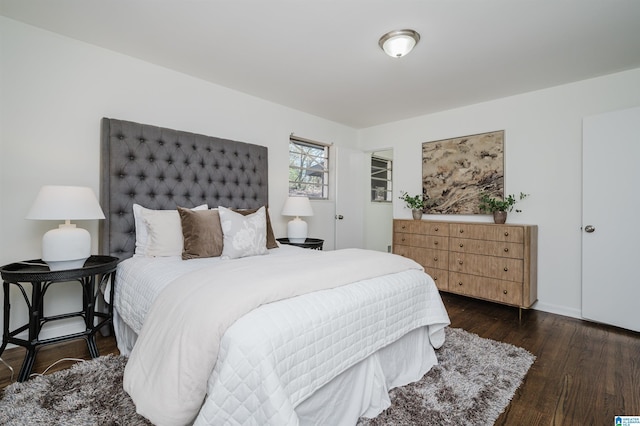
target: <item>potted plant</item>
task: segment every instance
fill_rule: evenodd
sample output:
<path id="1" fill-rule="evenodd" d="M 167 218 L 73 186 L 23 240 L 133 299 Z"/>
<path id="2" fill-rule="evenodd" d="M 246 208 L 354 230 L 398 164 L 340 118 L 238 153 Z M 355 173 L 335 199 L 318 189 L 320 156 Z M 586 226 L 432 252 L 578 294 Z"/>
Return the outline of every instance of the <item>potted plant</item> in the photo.
<path id="1" fill-rule="evenodd" d="M 523 200 L 530 195 L 521 192 L 518 198 L 511 194 L 504 198 L 491 197 L 488 193 L 480 193 L 480 202 L 479 207 L 481 211 L 485 212 L 492 213 L 494 218 L 494 223 L 501 224 L 506 223 L 507 213 L 513 211 L 515 205 L 519 200 Z M 516 208 L 515 212 L 520 212 L 522 211 Z"/>
<path id="2" fill-rule="evenodd" d="M 403 191 L 399 198 L 405 202 L 406 207 L 412 210 L 413 219 L 417 220 L 421 219 L 423 211 L 425 207 L 428 198 L 421 194 L 413 196 L 410 196 L 408 193 Z"/>

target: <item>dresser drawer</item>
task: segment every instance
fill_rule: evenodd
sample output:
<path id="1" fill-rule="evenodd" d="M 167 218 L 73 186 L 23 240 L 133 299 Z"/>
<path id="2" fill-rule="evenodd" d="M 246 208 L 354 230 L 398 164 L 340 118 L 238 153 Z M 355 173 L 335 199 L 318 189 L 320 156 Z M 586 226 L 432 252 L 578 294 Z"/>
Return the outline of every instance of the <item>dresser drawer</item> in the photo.
<path id="1" fill-rule="evenodd" d="M 408 257 L 416 261 L 426 269 L 432 268 L 443 269 L 448 269 L 449 252 L 445 250 L 441 250 L 421 248 L 412 247 L 409 253 Z"/>
<path id="2" fill-rule="evenodd" d="M 496 225 L 489 225 L 467 224 L 454 223 L 450 225 L 450 233 L 452 237 L 485 240 L 499 241 L 519 243 L 524 243 L 524 231 L 523 227 L 516 226 Z"/>
<path id="3" fill-rule="evenodd" d="M 395 242 L 396 236 L 394 235 L 393 253 L 402 256 L 409 258 L 411 257 L 409 255 L 412 249 L 410 246 L 402 244 L 398 244 Z"/>
<path id="4" fill-rule="evenodd" d="M 409 246 L 411 241 L 412 234 L 399 232 L 395 232 L 393 235 L 393 245 L 404 245 Z"/>
<path id="5" fill-rule="evenodd" d="M 409 226 L 411 233 L 418 234 L 438 236 L 449 237 L 449 224 L 447 223 L 426 221 L 420 220 L 415 220 L 417 221 L 410 222 Z"/>
<path id="6" fill-rule="evenodd" d="M 449 270 L 453 272 L 458 272 L 510 281 L 523 282 L 524 267 L 523 260 L 470 254 L 456 252 L 452 252 L 449 261 Z"/>
<path id="7" fill-rule="evenodd" d="M 448 264 L 449 252 L 445 250 L 439 250 L 413 247 L 402 245 L 395 245 L 393 252 L 404 257 L 414 260 L 426 269 L 434 268 L 441 269 L 448 269 Z"/>
<path id="8" fill-rule="evenodd" d="M 411 232 L 410 227 L 410 225 L 412 221 L 406 220 L 394 220 L 393 223 L 393 229 L 394 233 L 400 232 L 405 233 L 409 233 Z"/>
<path id="9" fill-rule="evenodd" d="M 444 291 L 448 291 L 448 287 L 449 271 L 444 269 L 432 268 L 424 269 L 433 279 L 438 289 Z"/>
<path id="10" fill-rule="evenodd" d="M 504 257 L 520 259 L 524 258 L 524 245 L 520 243 L 514 243 L 494 241 L 487 241 L 470 239 L 454 238 L 450 238 L 450 251 L 474 254 L 482 254 L 492 256 Z"/>
<path id="11" fill-rule="evenodd" d="M 449 291 L 456 293 L 475 297 L 507 304 L 518 306 L 522 306 L 522 284 L 509 281 L 498 280 L 482 277 L 454 272 L 450 272 L 449 281 Z"/>
<path id="12" fill-rule="evenodd" d="M 449 250 L 449 238 L 446 236 L 439 236 L 416 234 L 410 234 L 409 245 L 416 247 L 430 248 L 444 250 Z"/>

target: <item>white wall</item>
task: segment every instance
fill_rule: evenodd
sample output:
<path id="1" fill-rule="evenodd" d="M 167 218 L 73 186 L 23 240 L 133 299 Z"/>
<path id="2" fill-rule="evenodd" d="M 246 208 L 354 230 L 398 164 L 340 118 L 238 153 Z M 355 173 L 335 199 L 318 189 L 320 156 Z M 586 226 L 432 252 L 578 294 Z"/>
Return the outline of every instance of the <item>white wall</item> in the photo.
<path id="1" fill-rule="evenodd" d="M 106 117 L 123 119 L 264 145 L 269 148 L 269 174 L 271 215 L 276 236 L 285 236 L 287 218 L 278 215 L 287 194 L 288 166 L 288 142 L 291 131 L 299 136 L 334 144 L 355 147 L 358 135 L 354 129 L 275 104 L 129 57 L 0 17 L 0 95 L 0 257 L 0 264 L 41 257 L 40 248 L 42 234 L 58 224 L 49 222 L 28 221 L 24 218 L 40 187 L 45 184 L 85 185 L 92 187 L 97 195 L 99 186 L 99 152 L 100 118 Z M 310 234 L 327 240 L 325 247 L 333 248 L 335 204 L 323 201 L 314 203 L 314 217 L 308 218 Z M 51 288 L 46 315 L 63 312 L 72 307 L 80 308 L 79 294 L 65 283 Z M 25 312 L 17 292 L 12 291 L 12 322 L 24 319 Z M 95 253 L 97 249 L 97 221 L 79 224 L 92 232 Z"/>
<path id="2" fill-rule="evenodd" d="M 415 118 L 370 128 L 360 131 L 360 145 L 362 149 L 373 150 L 389 146 L 390 141 L 394 141 L 394 191 L 394 218 L 410 218 L 410 212 L 397 201 L 397 194 L 404 190 L 410 193 L 421 193 L 421 146 L 423 142 L 505 129 L 505 189 L 507 193 L 527 192 L 532 196 L 517 205 L 523 209 L 523 213 L 511 213 L 508 219 L 509 223 L 537 224 L 539 228 L 538 302 L 534 308 L 580 318 L 581 306 L 581 264 L 582 118 L 586 116 L 640 105 L 640 68 L 611 75 Z M 489 215 L 470 217 L 444 217 L 453 220 L 490 221 Z M 443 219 L 440 215 L 429 219 Z"/>

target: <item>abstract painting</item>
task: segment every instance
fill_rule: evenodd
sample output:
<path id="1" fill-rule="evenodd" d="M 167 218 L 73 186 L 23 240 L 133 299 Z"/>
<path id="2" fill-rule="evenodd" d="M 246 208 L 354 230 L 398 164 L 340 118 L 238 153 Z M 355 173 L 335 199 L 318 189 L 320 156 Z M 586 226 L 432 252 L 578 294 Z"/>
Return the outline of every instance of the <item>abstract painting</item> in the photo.
<path id="1" fill-rule="evenodd" d="M 494 197 L 504 197 L 504 130 L 485 133 L 429 142 L 423 142 L 422 147 L 422 182 L 423 194 L 428 197 L 428 202 L 424 212 L 428 214 L 480 214 L 479 203 L 480 194 L 484 192 Z"/>

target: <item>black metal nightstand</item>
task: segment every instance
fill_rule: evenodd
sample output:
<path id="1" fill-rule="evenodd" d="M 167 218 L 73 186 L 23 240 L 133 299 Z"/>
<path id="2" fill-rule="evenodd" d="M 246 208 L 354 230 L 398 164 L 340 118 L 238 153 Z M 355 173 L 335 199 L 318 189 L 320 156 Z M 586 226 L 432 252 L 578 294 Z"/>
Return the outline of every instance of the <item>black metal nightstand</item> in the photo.
<path id="1" fill-rule="evenodd" d="M 0 356 L 9 343 L 25 347 L 27 351 L 18 378 L 21 382 L 28 379 L 34 364 L 37 346 L 79 338 L 85 338 L 92 359 L 100 356 L 95 341 L 95 333 L 104 326 L 112 324 L 113 312 L 113 296 L 118 258 L 110 256 L 91 256 L 81 268 L 65 270 L 51 271 L 42 260 L 32 260 L 4 265 L 0 270 L 3 281 L 4 301 L 4 328 Z M 82 287 L 83 310 L 82 311 L 44 317 L 44 295 L 51 285 L 58 282 L 78 281 Z M 85 331 L 41 340 L 39 334 L 43 325 L 48 322 L 77 316 L 85 318 Z M 11 331 L 9 322 L 11 309 L 9 294 L 10 285 L 15 285 L 21 292 L 29 311 L 29 322 Z M 110 281 L 112 286 L 107 312 L 95 312 L 95 306 L 101 285 Z M 31 282 L 31 296 L 30 301 L 22 283 Z M 15 336 L 28 329 L 28 339 L 23 339 Z M 94 324 L 96 317 L 102 320 Z"/>
<path id="2" fill-rule="evenodd" d="M 290 242 L 288 238 L 277 238 L 277 241 L 282 244 L 286 244 L 304 248 L 312 249 L 317 250 L 322 250 L 324 241 L 323 239 L 311 238 L 306 238 L 305 242 L 299 243 Z"/>

